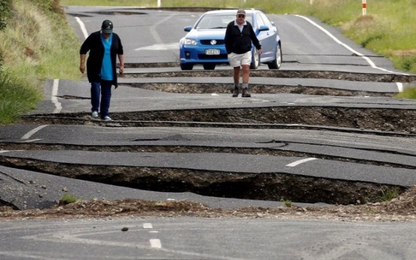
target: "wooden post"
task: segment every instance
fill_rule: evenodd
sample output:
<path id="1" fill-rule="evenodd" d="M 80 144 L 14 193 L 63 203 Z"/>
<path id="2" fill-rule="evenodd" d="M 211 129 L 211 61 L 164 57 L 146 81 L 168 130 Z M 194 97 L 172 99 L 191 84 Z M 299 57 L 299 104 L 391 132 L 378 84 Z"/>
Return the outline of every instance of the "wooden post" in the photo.
<path id="1" fill-rule="evenodd" d="M 367 8 L 366 0 L 362 0 L 362 14 L 363 16 L 366 15 L 366 6 Z"/>

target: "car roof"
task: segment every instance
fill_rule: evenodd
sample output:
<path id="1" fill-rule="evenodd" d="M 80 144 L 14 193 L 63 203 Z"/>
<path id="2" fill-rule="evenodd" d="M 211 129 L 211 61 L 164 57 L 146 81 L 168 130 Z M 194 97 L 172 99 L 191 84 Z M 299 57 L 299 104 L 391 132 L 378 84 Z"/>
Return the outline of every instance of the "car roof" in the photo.
<path id="1" fill-rule="evenodd" d="M 236 14 L 238 10 L 236 9 L 227 9 L 223 10 L 215 10 L 206 12 L 205 14 L 222 15 L 228 15 L 233 14 L 231 15 L 236 15 Z M 246 14 L 251 14 L 257 11 L 261 11 L 260 10 L 252 9 L 246 9 Z"/>

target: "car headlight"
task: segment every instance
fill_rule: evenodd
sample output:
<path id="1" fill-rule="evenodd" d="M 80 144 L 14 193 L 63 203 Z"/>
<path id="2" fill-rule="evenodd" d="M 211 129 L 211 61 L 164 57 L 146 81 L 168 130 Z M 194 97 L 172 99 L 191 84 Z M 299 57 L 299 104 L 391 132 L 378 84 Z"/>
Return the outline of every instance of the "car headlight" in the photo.
<path id="1" fill-rule="evenodd" d="M 185 39 L 184 44 L 187 45 L 197 45 L 197 41 L 193 39 Z"/>

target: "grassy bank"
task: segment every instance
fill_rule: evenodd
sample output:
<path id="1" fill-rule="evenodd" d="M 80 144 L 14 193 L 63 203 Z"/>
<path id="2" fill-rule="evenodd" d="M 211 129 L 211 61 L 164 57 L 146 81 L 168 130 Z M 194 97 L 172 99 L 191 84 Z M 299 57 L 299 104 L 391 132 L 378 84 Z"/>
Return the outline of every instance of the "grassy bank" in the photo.
<path id="1" fill-rule="evenodd" d="M 14 0 L 9 2 L 10 15 L 4 19 L 6 26 L 0 32 L 0 52 L 2 60 L 2 66 L 0 82 L 0 125 L 16 122 L 21 114 L 36 108 L 37 102 L 41 100 L 44 80 L 50 78 L 80 79 L 80 74 L 78 70 L 79 62 L 79 41 L 72 30 L 66 23 L 65 15 L 55 1 L 35 0 Z"/>

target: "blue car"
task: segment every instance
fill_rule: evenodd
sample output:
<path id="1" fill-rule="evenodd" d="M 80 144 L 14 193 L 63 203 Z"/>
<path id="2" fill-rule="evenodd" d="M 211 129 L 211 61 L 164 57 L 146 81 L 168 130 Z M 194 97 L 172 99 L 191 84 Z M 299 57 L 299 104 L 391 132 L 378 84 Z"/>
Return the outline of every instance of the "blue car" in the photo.
<path id="1" fill-rule="evenodd" d="M 227 54 L 224 40 L 226 28 L 228 23 L 236 19 L 237 10 L 218 10 L 204 13 L 197 21 L 194 26 L 188 26 L 184 27 L 184 31 L 189 32 L 180 41 L 179 51 L 180 61 L 180 66 L 182 70 L 192 70 L 194 65 L 198 64 L 202 65 L 205 70 L 214 70 L 217 64 L 228 64 Z M 281 40 L 278 34 L 278 30 L 275 24 L 269 20 L 263 12 L 258 10 L 251 9 L 246 11 L 246 21 L 250 22 L 262 46 L 263 54 L 258 55 L 256 48 L 252 47 L 252 62 L 250 66 L 251 69 L 257 69 L 260 63 L 268 64 L 269 69 L 280 69 L 282 62 L 282 53 Z"/>

